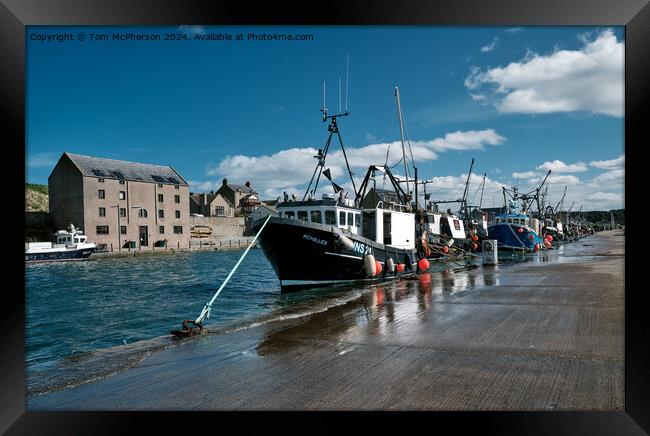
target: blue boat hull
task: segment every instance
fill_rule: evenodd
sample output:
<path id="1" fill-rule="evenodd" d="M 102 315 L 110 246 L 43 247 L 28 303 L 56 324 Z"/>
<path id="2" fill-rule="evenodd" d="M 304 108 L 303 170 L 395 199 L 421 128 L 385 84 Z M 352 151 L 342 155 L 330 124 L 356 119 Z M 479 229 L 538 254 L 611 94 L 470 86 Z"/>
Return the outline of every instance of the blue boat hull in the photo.
<path id="1" fill-rule="evenodd" d="M 75 260 L 80 260 L 88 258 L 95 250 L 92 248 L 84 248 L 84 249 L 60 251 L 61 252 L 39 253 L 25 253 L 25 261 L 28 262 L 54 261 Z"/>
<path id="2" fill-rule="evenodd" d="M 543 244 L 542 238 L 533 231 L 523 227 L 514 224 L 504 223 L 498 223 L 488 227 L 488 234 L 490 239 L 496 239 L 499 244 L 499 248 L 514 249 L 524 249 L 533 251 L 536 244 Z M 520 233 L 519 229 L 523 229 Z"/>

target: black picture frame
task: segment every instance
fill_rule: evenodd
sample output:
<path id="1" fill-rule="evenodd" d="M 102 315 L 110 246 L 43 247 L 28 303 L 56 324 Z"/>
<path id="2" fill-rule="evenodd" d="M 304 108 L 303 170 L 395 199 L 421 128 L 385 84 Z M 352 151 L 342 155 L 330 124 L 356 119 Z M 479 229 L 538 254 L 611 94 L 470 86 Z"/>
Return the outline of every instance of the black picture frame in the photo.
<path id="1" fill-rule="evenodd" d="M 645 287 L 642 282 L 638 287 L 635 278 L 643 279 L 643 255 L 635 256 L 634 251 L 643 249 L 643 213 L 633 214 L 629 203 L 643 205 L 643 148 L 648 117 L 650 65 L 650 7 L 647 0 L 584 0 L 580 2 L 557 0 L 494 0 L 445 0 L 427 3 L 415 0 L 365 2 L 361 0 L 333 3 L 306 2 L 291 6 L 274 2 L 259 3 L 253 7 L 248 2 L 147 0 L 4 0 L 0 6 L 0 46 L 1 60 L 0 101 L 2 117 L 7 123 L 3 142 L 10 159 L 5 171 L 24 179 L 25 139 L 25 25 L 97 25 L 210 24 L 251 25 L 255 24 L 386 25 L 625 25 L 625 57 L 626 249 L 632 250 L 626 255 L 625 336 L 625 412 L 578 412 L 435 413 L 436 427 L 451 425 L 454 431 L 466 429 L 468 425 L 486 431 L 533 434 L 642 434 L 650 429 L 650 364 L 648 360 L 650 329 L 646 320 Z M 191 424 L 177 413 L 93 412 L 25 412 L 24 335 L 24 262 L 18 252 L 22 248 L 18 229 L 24 230 L 23 210 L 9 207 L 4 213 L 10 222 L 6 225 L 12 235 L 5 266 L 14 284 L 5 288 L 1 308 L 3 333 L 0 378 L 0 431 L 10 434 L 60 434 L 113 433 L 128 430 L 138 423 L 169 429 L 176 423 L 189 423 L 188 431 L 216 428 L 215 417 L 210 413 L 191 413 Z M 251 419 L 230 413 L 227 417 L 252 425 L 269 426 L 270 413 Z M 328 413 L 310 414 L 311 427 L 336 423 Z M 17 181 L 9 193 L 10 204 L 20 204 L 25 201 L 23 189 Z M 397 426 L 408 414 L 397 414 L 387 419 Z"/>

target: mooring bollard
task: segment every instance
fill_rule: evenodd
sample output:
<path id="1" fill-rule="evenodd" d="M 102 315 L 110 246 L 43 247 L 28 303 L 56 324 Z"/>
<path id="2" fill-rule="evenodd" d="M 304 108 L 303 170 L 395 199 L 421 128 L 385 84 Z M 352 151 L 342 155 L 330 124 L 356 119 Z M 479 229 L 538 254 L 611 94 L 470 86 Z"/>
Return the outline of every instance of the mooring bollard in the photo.
<path id="1" fill-rule="evenodd" d="M 496 265 L 498 262 L 498 240 L 482 240 L 482 265 Z"/>

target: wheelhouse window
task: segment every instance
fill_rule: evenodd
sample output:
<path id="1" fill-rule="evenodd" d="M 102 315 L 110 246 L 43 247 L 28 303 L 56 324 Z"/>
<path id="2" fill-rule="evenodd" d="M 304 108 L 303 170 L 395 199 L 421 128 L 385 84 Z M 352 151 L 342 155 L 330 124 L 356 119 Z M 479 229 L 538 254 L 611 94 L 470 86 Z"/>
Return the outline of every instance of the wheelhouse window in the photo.
<path id="1" fill-rule="evenodd" d="M 181 234 L 183 233 L 182 228 L 182 226 L 174 226 L 173 229 L 174 234 Z"/>
<path id="2" fill-rule="evenodd" d="M 98 198 L 100 199 L 104 199 L 105 197 L 105 190 L 98 190 Z"/>
<path id="3" fill-rule="evenodd" d="M 96 226 L 96 234 L 101 235 L 105 234 L 109 234 L 109 227 L 107 226 Z"/>
<path id="4" fill-rule="evenodd" d="M 509 223 L 512 223 L 512 218 L 508 218 L 505 220 Z"/>
<path id="5" fill-rule="evenodd" d="M 459 220 L 453 220 L 455 230 L 460 230 L 460 224 Z"/>
<path id="6" fill-rule="evenodd" d="M 339 225 L 341 226 L 345 226 L 346 224 L 346 214 L 344 211 L 340 211 L 342 212 L 339 212 Z"/>
<path id="7" fill-rule="evenodd" d="M 311 211 L 310 221 L 314 223 L 322 223 L 322 219 L 321 212 L 320 210 L 313 210 L 315 211 Z"/>
<path id="8" fill-rule="evenodd" d="M 361 223 L 361 216 L 360 214 L 356 214 L 354 215 L 355 219 L 355 225 L 356 227 L 360 227 Z"/>
<path id="9" fill-rule="evenodd" d="M 336 225 L 336 212 L 332 210 L 326 210 L 325 213 L 325 224 L 332 225 Z"/>
<path id="10" fill-rule="evenodd" d="M 146 209 L 139 209 L 138 216 L 141 218 L 147 218 L 148 214 Z"/>
<path id="11" fill-rule="evenodd" d="M 354 221 L 354 217 L 353 219 L 354 214 L 352 212 L 348 212 L 347 215 L 347 222 L 348 226 L 352 226 Z"/>
<path id="12" fill-rule="evenodd" d="M 295 212 L 291 211 L 286 211 L 288 212 L 284 212 L 285 219 L 286 218 L 291 219 L 295 219 Z"/>
<path id="13" fill-rule="evenodd" d="M 298 211 L 297 213 L 297 217 L 299 220 L 306 221 L 308 220 L 308 216 L 307 211 Z"/>

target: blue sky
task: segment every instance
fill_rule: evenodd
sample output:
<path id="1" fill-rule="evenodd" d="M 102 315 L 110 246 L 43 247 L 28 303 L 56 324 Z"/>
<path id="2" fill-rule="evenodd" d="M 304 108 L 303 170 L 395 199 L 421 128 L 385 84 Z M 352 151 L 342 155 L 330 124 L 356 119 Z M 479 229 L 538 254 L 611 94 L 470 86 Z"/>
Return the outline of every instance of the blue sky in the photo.
<path id="1" fill-rule="evenodd" d="M 67 152 L 174 166 L 198 192 L 218 188 L 223 177 L 239 183 L 249 179 L 264 198 L 274 198 L 284 190 L 302 195 L 316 162 L 312 153 L 323 146 L 327 132 L 320 113 L 323 80 L 327 81 L 327 103 L 331 112 L 338 110 L 338 78 L 342 79 L 345 100 L 346 54 L 350 56 L 348 108 L 352 114 L 338 123 L 347 148 L 351 149 L 356 178 L 361 178 L 368 163 L 384 163 L 387 146 L 392 143 L 389 164 L 398 161 L 399 128 L 395 113 L 394 86 L 399 85 L 406 126 L 421 178 L 431 179 L 435 199 L 452 198 L 459 190 L 473 156 L 476 160 L 474 172 L 488 175 L 483 205 L 500 206 L 500 186 L 518 183 L 523 188 L 536 185 L 547 167 L 553 170 L 549 187 L 550 200 L 558 199 L 568 183 L 567 201 L 583 205 L 583 210 L 624 207 L 623 27 L 379 27 L 189 27 L 30 27 L 26 31 L 27 59 L 27 182 L 44 183 L 62 152 Z M 90 32 L 112 36 L 113 32 L 146 34 L 186 33 L 191 37 L 216 33 L 244 34 L 243 41 L 184 40 L 180 41 L 89 41 Z M 246 41 L 248 33 L 312 34 L 313 41 Z M 330 166 L 336 182 L 348 187 L 337 144 L 333 144 Z M 40 41 L 34 36 L 66 33 L 86 35 L 86 41 Z"/>

